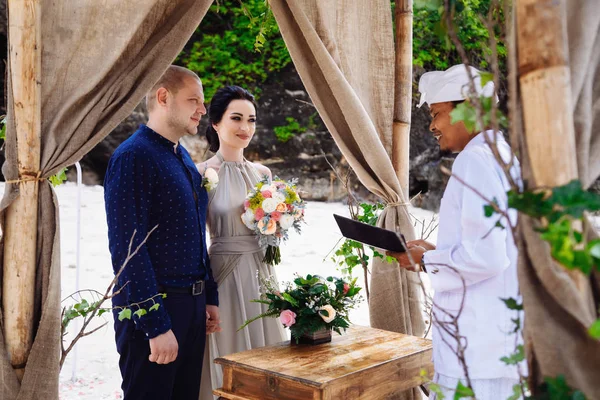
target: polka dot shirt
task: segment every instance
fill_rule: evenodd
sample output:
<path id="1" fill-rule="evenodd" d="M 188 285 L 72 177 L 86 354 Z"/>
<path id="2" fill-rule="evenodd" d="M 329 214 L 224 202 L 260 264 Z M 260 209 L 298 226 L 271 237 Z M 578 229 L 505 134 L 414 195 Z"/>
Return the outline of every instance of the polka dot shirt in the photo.
<path id="1" fill-rule="evenodd" d="M 131 258 L 121 275 L 116 289 L 125 286 L 124 290 L 112 299 L 115 306 L 142 302 L 156 295 L 158 285 L 182 287 L 189 287 L 198 280 L 206 280 L 207 304 L 218 305 L 217 287 L 212 276 L 206 245 L 206 215 L 208 196 L 202 185 L 202 178 L 187 151 L 179 144 L 174 152 L 174 143 L 143 125 L 133 135 L 119 146 L 110 160 L 104 183 L 105 203 L 108 225 L 109 245 L 115 275 L 127 258 L 130 241 L 135 231 L 132 248 L 132 253 L 156 225 L 157 227 L 136 255 Z M 140 318 L 134 317 L 136 323 L 151 339 L 171 329 L 171 323 L 159 297 L 154 300 L 162 305 L 156 311 L 152 311 Z M 150 301 L 142 307 L 148 309 L 154 304 Z"/>

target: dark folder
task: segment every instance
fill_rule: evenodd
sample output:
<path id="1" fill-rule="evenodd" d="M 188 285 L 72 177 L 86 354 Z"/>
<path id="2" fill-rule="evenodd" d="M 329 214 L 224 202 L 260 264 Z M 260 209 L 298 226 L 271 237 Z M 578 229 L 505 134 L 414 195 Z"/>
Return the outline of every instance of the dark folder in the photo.
<path id="1" fill-rule="evenodd" d="M 403 244 L 405 241 L 403 235 L 397 233 L 392 231 L 376 227 L 335 214 L 333 214 L 343 236 L 350 239 L 381 249 L 388 250 L 395 252 L 404 252 L 405 248 Z"/>

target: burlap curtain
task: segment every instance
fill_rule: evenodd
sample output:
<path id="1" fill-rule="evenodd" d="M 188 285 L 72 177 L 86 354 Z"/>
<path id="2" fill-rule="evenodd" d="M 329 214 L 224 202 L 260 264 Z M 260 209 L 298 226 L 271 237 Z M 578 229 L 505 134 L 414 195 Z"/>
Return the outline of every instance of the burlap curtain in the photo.
<path id="1" fill-rule="evenodd" d="M 542 241 L 529 218 L 521 217 L 520 226 L 521 237 L 520 242 L 519 279 L 524 301 L 528 359 L 534 360 L 530 371 L 532 382 L 536 386 L 543 382 L 543 377 L 554 377 L 563 374 L 570 385 L 583 391 L 589 399 L 600 399 L 600 341 L 592 339 L 586 332 L 591 323 L 597 318 L 600 305 L 600 274 L 592 275 L 586 287 L 578 289 L 562 267 L 552 260 L 547 243 Z M 566 6 L 572 94 L 574 103 L 574 117 L 579 175 L 584 185 L 589 186 L 600 174 L 600 11 L 597 0 L 569 0 Z M 527 148 L 522 144 L 526 138 L 526 134 L 520 138 L 524 178 L 535 184 L 527 156 Z M 598 236 L 592 229 L 589 236 Z"/>
<path id="2" fill-rule="evenodd" d="M 130 113 L 181 50 L 204 16 L 213 0 L 108 0 L 100 2 L 93 0 L 61 1 L 44 0 L 42 4 L 42 113 L 41 176 L 47 178 L 63 167 L 75 163 L 99 142 L 123 119 Z M 56 197 L 50 185 L 44 180 L 39 188 L 36 296 L 35 303 L 39 324 L 22 383 L 19 383 L 8 359 L 0 329 L 0 397 L 4 400 L 25 400 L 58 399 L 58 362 L 60 351 L 60 271 L 59 226 Z M 10 85 L 8 95 L 8 119 L 5 162 L 2 173 L 8 181 L 18 179 L 15 132 Z M 3 222 L 5 209 L 18 195 L 17 186 L 8 184 L 2 201 L 0 218 Z"/>
<path id="3" fill-rule="evenodd" d="M 415 237 L 406 207 L 407 195 L 402 192 L 390 160 L 394 91 L 394 50 L 391 9 L 389 0 L 352 1 L 348 0 L 270 0 L 271 7 L 298 72 L 314 104 L 341 151 L 360 180 L 368 189 L 389 204 L 379 219 L 379 226 L 402 232 L 408 241 Z M 425 331 L 420 301 L 420 291 L 415 274 L 407 273 L 396 265 L 377 260 L 372 264 L 370 310 L 372 327 L 420 336 Z"/>

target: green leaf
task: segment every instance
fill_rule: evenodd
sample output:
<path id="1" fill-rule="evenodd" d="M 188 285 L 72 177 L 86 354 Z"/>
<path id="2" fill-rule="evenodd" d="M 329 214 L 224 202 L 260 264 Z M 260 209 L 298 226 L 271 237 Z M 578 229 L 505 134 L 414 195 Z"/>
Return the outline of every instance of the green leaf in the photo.
<path id="1" fill-rule="evenodd" d="M 518 345 L 515 352 L 507 357 L 502 357 L 500 360 L 506 364 L 509 365 L 515 365 L 523 361 L 525 358 L 524 348 L 523 345 Z"/>
<path id="2" fill-rule="evenodd" d="M 481 85 L 482 87 L 486 85 L 487 83 L 492 81 L 494 80 L 494 76 L 492 73 L 483 71 L 480 71 L 479 74 L 481 78 Z"/>
<path id="3" fill-rule="evenodd" d="M 477 116 L 475 107 L 467 101 L 459 104 L 450 112 L 451 119 L 451 123 L 454 124 L 462 121 L 464 123 L 465 127 L 469 133 L 475 133 L 477 126 Z"/>
<path id="4" fill-rule="evenodd" d="M 588 330 L 589 335 L 594 338 L 596 339 L 600 339 L 600 319 L 597 319 L 590 327 Z"/>
<path id="5" fill-rule="evenodd" d="M 150 307 L 149 310 L 150 311 L 155 311 L 159 309 L 160 305 L 159 303 L 156 303 Z"/>
<path id="6" fill-rule="evenodd" d="M 512 298 L 500 298 L 500 300 L 504 302 L 507 308 L 511 309 L 512 310 L 516 310 L 520 311 L 523 310 L 523 305 L 518 303 L 516 299 Z"/>
<path id="7" fill-rule="evenodd" d="M 2 127 L 0 129 L 0 140 L 6 140 L 6 116 L 3 116 L 1 120 L 0 121 L 0 125 L 2 125 Z"/>
<path id="8" fill-rule="evenodd" d="M 296 307 L 300 306 L 299 305 L 297 300 L 293 298 L 290 294 L 286 293 L 283 293 L 282 295 L 284 299 L 292 305 Z"/>
<path id="9" fill-rule="evenodd" d="M 109 311 L 109 309 L 106 309 L 102 308 L 98 310 L 98 314 L 96 315 L 100 316 Z"/>
<path id="10" fill-rule="evenodd" d="M 123 321 L 125 319 L 131 319 L 132 313 L 131 309 L 125 308 L 119 312 L 118 317 L 119 321 Z"/>
<path id="11" fill-rule="evenodd" d="M 494 206 L 490 205 L 484 205 L 484 213 L 485 217 L 490 217 L 494 214 L 496 213 Z"/>
<path id="12" fill-rule="evenodd" d="M 459 380 L 456 387 L 454 396 L 453 400 L 458 400 L 464 398 L 468 398 L 473 397 L 475 396 L 472 389 L 466 386 L 460 381 Z"/>
<path id="13" fill-rule="evenodd" d="M 66 171 L 68 170 L 66 167 L 62 169 L 56 174 L 51 176 L 49 179 L 51 183 L 54 187 L 61 185 L 63 183 L 67 180 Z"/>
<path id="14" fill-rule="evenodd" d="M 134 312 L 134 315 L 140 318 L 148 313 L 147 312 L 145 309 L 141 308 Z"/>
<path id="15" fill-rule="evenodd" d="M 513 388 L 513 394 L 506 400 L 520 400 L 522 397 L 522 393 L 521 384 L 514 384 L 512 390 Z"/>

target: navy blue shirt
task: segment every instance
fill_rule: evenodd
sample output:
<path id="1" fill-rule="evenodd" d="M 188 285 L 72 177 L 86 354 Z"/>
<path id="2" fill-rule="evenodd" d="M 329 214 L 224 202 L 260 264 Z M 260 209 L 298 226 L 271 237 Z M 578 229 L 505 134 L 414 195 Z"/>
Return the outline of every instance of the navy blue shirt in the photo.
<path id="1" fill-rule="evenodd" d="M 115 275 L 126 260 L 130 241 L 135 230 L 132 253 L 152 228 L 157 227 L 136 255 L 132 257 L 120 276 L 116 290 L 124 285 L 125 289 L 113 298 L 113 306 L 120 306 L 143 302 L 158 294 L 157 286 L 189 287 L 198 280 L 205 280 L 207 304 L 218 305 L 217 286 L 212 276 L 206 245 L 206 215 L 208 200 L 207 190 L 202 186 L 202 178 L 187 151 L 179 144 L 174 152 L 174 143 L 155 132 L 143 124 L 133 135 L 119 146 L 110 160 L 104 183 L 105 203 L 108 225 L 109 246 Z M 132 317 L 137 324 L 151 339 L 171 329 L 171 322 L 159 296 L 153 300 L 161 305 L 158 310 L 149 312 L 140 318 Z M 154 304 L 148 300 L 141 306 L 147 310 Z"/>

